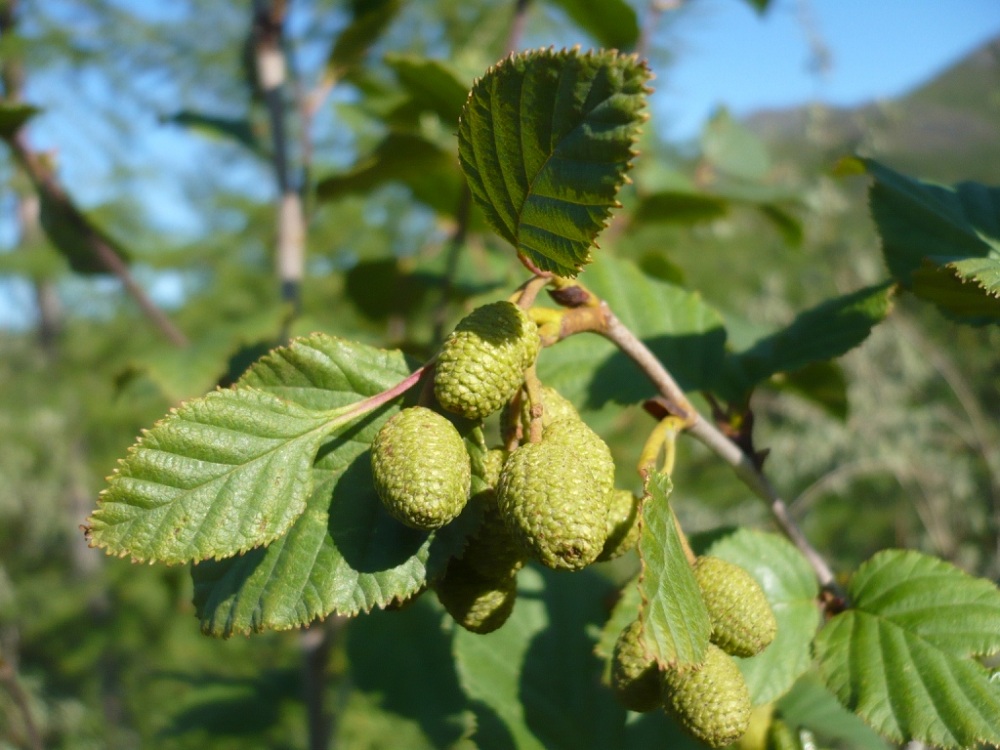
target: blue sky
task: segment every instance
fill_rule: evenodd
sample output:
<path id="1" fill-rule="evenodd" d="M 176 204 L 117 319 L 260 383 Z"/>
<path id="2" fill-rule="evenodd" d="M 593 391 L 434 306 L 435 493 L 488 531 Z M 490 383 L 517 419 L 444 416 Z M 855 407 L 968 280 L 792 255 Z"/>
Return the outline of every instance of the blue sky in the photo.
<path id="1" fill-rule="evenodd" d="M 844 107 L 906 93 L 989 39 L 1000 35 L 1000 0 L 773 0 L 767 14 L 759 16 L 745 0 L 686 0 L 674 18 L 663 17 L 658 34 L 676 54 L 676 64 L 658 72 L 651 109 L 657 127 L 671 139 L 693 139 L 714 109 L 723 103 L 739 116 L 761 109 L 792 106 L 817 101 Z M 92 204 L 101 184 L 93 168 L 93 141 L 43 144 L 59 146 L 66 184 L 83 205 Z M 31 321 L 33 300 L 29 286 L 0 277 L 0 326 L 23 325 Z M 183 148 L 183 135 L 159 130 L 146 136 L 148 144 L 156 144 L 174 159 L 182 158 L 173 148 Z M 822 74 L 810 69 L 812 39 L 829 51 L 829 65 Z M 142 115 L 152 129 L 157 127 L 155 112 Z"/>
<path id="2" fill-rule="evenodd" d="M 773 0 L 767 13 L 761 17 L 743 0 L 688 0 L 677 22 L 664 24 L 663 34 L 677 54 L 677 64 L 654 82 L 657 92 L 654 99 L 655 116 L 669 119 L 665 132 L 676 137 L 693 136 L 715 106 L 725 103 L 737 115 L 763 108 L 785 107 L 812 101 L 848 106 L 905 93 L 987 40 L 1000 35 L 1000 0 Z M 830 51 L 829 67 L 823 75 L 809 71 L 811 34 Z"/>

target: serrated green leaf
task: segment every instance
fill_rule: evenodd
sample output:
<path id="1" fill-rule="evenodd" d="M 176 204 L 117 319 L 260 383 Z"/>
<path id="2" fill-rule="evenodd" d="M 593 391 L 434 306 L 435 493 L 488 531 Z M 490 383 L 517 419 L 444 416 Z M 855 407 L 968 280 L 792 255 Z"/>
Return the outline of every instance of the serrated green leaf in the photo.
<path id="1" fill-rule="evenodd" d="M 602 665 L 595 656 L 589 631 L 608 616 L 602 600 L 610 591 L 610 583 L 587 570 L 572 575 L 529 567 L 520 572 L 518 601 L 508 622 L 496 632 L 480 636 L 463 630 L 455 632 L 454 653 L 461 686 L 473 703 L 478 722 L 474 741 L 481 750 L 578 750 L 583 747 L 621 747 L 625 713 L 599 679 Z"/>
<path id="2" fill-rule="evenodd" d="M 348 616 L 409 599 L 443 571 L 449 559 L 459 552 L 478 521 L 475 507 L 435 534 L 407 528 L 389 516 L 378 497 L 371 478 L 369 447 L 380 426 L 400 407 L 387 404 L 322 445 L 312 471 L 315 484 L 306 509 L 283 538 L 240 557 L 199 564 L 193 570 L 196 606 L 204 631 L 216 635 L 294 628 L 333 613 Z M 309 409 L 334 409 L 386 390 L 408 374 L 409 368 L 402 355 L 315 333 L 289 347 L 278 349 L 253 366 L 238 383 L 263 390 Z M 478 454 L 486 450 L 480 430 L 466 427 L 469 453 Z M 473 476 L 473 492 L 481 486 L 482 478 Z"/>
<path id="3" fill-rule="evenodd" d="M 687 391 L 712 389 L 722 369 L 725 356 L 726 334 L 721 316 L 696 293 L 646 275 L 630 261 L 602 255 L 587 270 L 586 287 L 607 303 L 620 320 L 641 339 L 669 369 L 681 387 Z M 571 337 L 544 351 L 538 361 L 538 371 L 542 381 L 556 388 L 574 403 L 595 409 L 611 401 L 618 403 L 637 403 L 655 394 L 655 390 L 632 361 L 615 346 L 601 337 L 583 334 Z"/>
<path id="4" fill-rule="evenodd" d="M 807 674 L 798 680 L 789 692 L 776 703 L 775 710 L 785 722 L 794 727 L 803 727 L 814 733 L 821 740 L 843 743 L 844 747 L 854 750 L 889 750 L 889 745 L 857 716 L 844 708 L 833 694 L 812 674 Z"/>
<path id="5" fill-rule="evenodd" d="M 452 214 L 458 209 L 461 190 L 460 177 L 454 156 L 418 135 L 406 133 L 390 133 L 369 157 L 363 159 L 347 172 L 328 176 L 320 180 L 316 187 L 316 197 L 322 201 L 334 200 L 349 195 L 367 192 L 379 186 L 392 182 L 402 183 L 412 190 L 414 198 L 443 214 Z"/>
<path id="6" fill-rule="evenodd" d="M 303 510 L 311 487 L 310 468 L 321 441 L 339 425 L 337 414 L 309 411 L 265 392 L 248 389 L 215 391 L 202 398 L 185 403 L 144 434 L 120 463 L 98 501 L 98 507 L 89 521 L 88 537 L 93 545 L 138 561 L 184 562 L 234 555 L 271 541 L 284 533 Z"/>
<path id="7" fill-rule="evenodd" d="M 401 354 L 382 352 L 317 334 L 272 353 L 252 368 L 234 390 L 220 390 L 182 405 L 143 435 L 117 469 L 99 499 L 87 532 L 93 544 L 115 554 L 173 563 L 231 556 L 271 541 L 284 534 L 303 511 L 312 489 L 312 465 L 322 441 L 355 418 L 348 407 L 362 398 L 358 391 L 367 387 L 370 395 L 384 390 L 409 374 Z"/>
<path id="8" fill-rule="evenodd" d="M 761 339 L 747 350 L 730 355 L 727 365 L 728 395 L 735 398 L 778 372 L 793 372 L 813 363 L 828 360 L 842 355 L 862 342 L 869 334 L 872 328 L 886 317 L 891 309 L 893 290 L 887 282 L 829 300 L 799 314 L 788 327 Z"/>
<path id="9" fill-rule="evenodd" d="M 385 510 L 372 482 L 369 446 L 378 429 L 398 408 L 389 408 L 361 422 L 358 427 L 336 437 L 313 468 L 315 487 L 307 508 L 284 537 L 240 557 L 201 563 L 193 568 L 196 608 L 204 633 L 224 637 L 239 633 L 291 629 L 332 614 L 351 616 L 407 600 L 418 593 L 443 572 L 450 558 L 462 551 L 466 538 L 479 522 L 473 507 L 442 529 L 431 533 L 408 528 L 391 517 Z"/>
<path id="10" fill-rule="evenodd" d="M 944 186 L 923 182 L 896 172 L 873 160 L 864 160 L 865 166 L 874 179 L 869 193 L 871 212 L 882 240 L 882 248 L 889 270 L 898 282 L 953 316 L 977 322 L 997 319 L 996 293 L 996 261 L 1000 252 L 1000 187 L 989 187 L 973 182 Z M 978 264 L 964 265 L 967 261 L 994 259 L 983 267 Z"/>
<path id="11" fill-rule="evenodd" d="M 424 58 L 414 55 L 390 54 L 385 57 L 385 62 L 395 73 L 398 80 L 410 98 L 410 106 L 437 114 L 443 122 L 453 127 L 457 124 L 470 87 L 445 61 Z"/>
<path id="12" fill-rule="evenodd" d="M 746 529 L 741 529 L 715 542 L 704 552 L 743 567 L 761 585 L 771 606 L 778 624 L 776 639 L 761 653 L 754 657 L 737 660 L 749 687 L 753 704 L 760 705 L 773 701 L 782 696 L 811 665 L 810 647 L 819 623 L 817 600 L 819 589 L 812 568 L 795 546 L 779 535 Z"/>
<path id="13" fill-rule="evenodd" d="M 989 257 L 950 261 L 937 259 L 927 259 L 911 274 L 913 292 L 920 297 L 934 303 L 945 313 L 968 322 L 977 324 L 1000 321 L 1000 259 Z"/>
<path id="14" fill-rule="evenodd" d="M 704 660 L 711 630 L 709 616 L 678 533 L 676 520 L 668 500 L 672 487 L 669 477 L 655 473 L 648 481 L 648 493 L 643 508 L 643 523 L 639 546 L 642 569 L 639 587 L 642 601 L 641 614 L 643 639 L 651 654 L 662 667 L 683 669 L 701 664 Z"/>
<path id="15" fill-rule="evenodd" d="M 989 671 L 972 657 L 1000 652 L 1000 592 L 992 582 L 972 577 L 944 561 L 912 551 L 891 550 L 877 554 L 858 569 L 849 586 L 852 608 L 833 617 L 816 638 L 815 651 L 824 681 L 843 704 L 860 715 L 878 732 L 898 741 L 914 740 L 950 748 L 965 747 L 981 742 L 1000 745 L 1000 685 L 990 681 Z"/>
<path id="16" fill-rule="evenodd" d="M 489 224 L 537 268 L 565 276 L 574 276 L 591 260 L 591 246 L 617 204 L 616 196 L 630 166 L 645 100 L 648 71 L 638 60 L 612 51 L 582 54 L 576 50 L 556 52 L 550 48 L 512 56 L 494 66 L 474 86 L 465 105 L 459 125 L 459 158 L 475 200 L 483 209 Z"/>
<path id="17" fill-rule="evenodd" d="M 639 36 L 639 24 L 635 9 L 623 0 L 606 0 L 596 3 L 585 0 L 549 0 L 552 4 L 560 6 L 573 21 L 593 37 L 604 47 L 622 50 L 630 50 L 635 47 Z"/>
<path id="18" fill-rule="evenodd" d="M 12 137 L 24 124 L 42 111 L 37 107 L 21 103 L 0 102 L 0 138 L 6 139 Z"/>

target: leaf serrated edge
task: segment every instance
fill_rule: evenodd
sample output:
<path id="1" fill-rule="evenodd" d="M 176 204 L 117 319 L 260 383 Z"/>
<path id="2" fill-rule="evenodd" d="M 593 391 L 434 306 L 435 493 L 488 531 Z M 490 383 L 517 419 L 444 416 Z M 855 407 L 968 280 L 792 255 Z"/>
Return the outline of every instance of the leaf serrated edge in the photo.
<path id="1" fill-rule="evenodd" d="M 165 559 L 154 556 L 146 557 L 128 550 L 112 551 L 109 543 L 95 539 L 93 526 L 95 517 L 101 510 L 101 506 L 106 497 L 113 490 L 112 484 L 121 474 L 123 467 L 144 444 L 150 435 L 163 425 L 173 420 L 182 419 L 180 415 L 194 404 L 218 397 L 222 394 L 245 392 L 258 393 L 296 409 L 305 409 L 300 405 L 259 388 L 235 385 L 228 388 L 217 387 L 203 396 L 188 400 L 172 408 L 149 428 L 142 428 L 136 440 L 127 450 L 125 456 L 118 459 L 113 470 L 105 479 L 106 486 L 97 497 L 97 509 L 79 526 L 90 549 L 102 549 L 107 556 L 122 559 L 128 557 L 133 564 L 147 563 L 151 565 L 158 562 L 169 566 L 207 560 L 217 561 L 240 555 L 261 546 L 265 546 L 287 533 L 298 516 L 291 517 L 282 531 L 278 532 L 266 542 L 244 547 L 225 554 L 219 554 L 197 559 Z M 341 408 L 325 412 L 316 412 L 330 417 L 330 423 L 326 427 L 332 430 L 341 425 L 335 417 L 346 409 Z M 299 477 L 295 481 L 305 485 L 303 492 L 308 495 L 312 486 L 311 472 L 306 479 Z"/>

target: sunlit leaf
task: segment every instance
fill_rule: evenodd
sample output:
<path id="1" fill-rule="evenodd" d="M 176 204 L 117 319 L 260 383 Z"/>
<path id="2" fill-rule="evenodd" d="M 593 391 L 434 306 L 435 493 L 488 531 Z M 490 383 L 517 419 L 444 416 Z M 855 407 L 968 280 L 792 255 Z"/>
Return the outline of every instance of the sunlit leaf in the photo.
<path id="1" fill-rule="evenodd" d="M 683 669 L 697 666 L 704 661 L 711 628 L 708 613 L 680 538 L 675 517 L 668 501 L 672 488 L 669 477 L 655 473 L 649 480 L 649 495 L 644 504 L 642 533 L 639 546 L 642 569 L 639 586 L 642 605 L 643 638 L 653 657 L 663 667 Z"/>
<path id="2" fill-rule="evenodd" d="M 492 227 L 538 268 L 573 277 L 590 261 L 593 242 L 608 220 L 634 155 L 633 148 L 641 121 L 649 72 L 637 59 L 610 52 L 556 51 L 549 49 L 512 56 L 495 65 L 475 84 L 462 112 L 459 128 L 459 157 L 473 195 Z"/>
<path id="3" fill-rule="evenodd" d="M 815 650 L 823 679 L 842 703 L 865 719 L 876 731 L 898 741 L 918 741 L 949 748 L 967 747 L 980 742 L 1000 745 L 1000 686 L 975 658 L 1000 652 L 1000 592 L 992 582 L 972 577 L 944 561 L 913 551 L 889 550 L 876 555 L 860 567 L 851 580 L 848 591 L 853 607 L 833 617 L 815 639 Z"/>

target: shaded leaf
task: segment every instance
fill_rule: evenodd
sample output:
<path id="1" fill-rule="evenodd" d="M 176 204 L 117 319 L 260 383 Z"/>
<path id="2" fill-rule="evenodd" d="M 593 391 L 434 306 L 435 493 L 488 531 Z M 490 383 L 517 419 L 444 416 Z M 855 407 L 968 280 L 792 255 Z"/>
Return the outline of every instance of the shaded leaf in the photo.
<path id="1" fill-rule="evenodd" d="M 1000 687 L 975 657 L 1000 652 L 1000 592 L 992 582 L 974 578 L 946 562 L 914 551 L 889 550 L 876 555 L 860 567 L 848 585 L 853 607 L 833 617 L 815 639 L 815 650 L 823 679 L 840 701 L 867 721 L 876 731 L 898 741 L 914 740 L 950 748 L 971 746 L 979 742 L 1000 745 Z"/>
<path id="2" fill-rule="evenodd" d="M 0 102 L 0 138 L 6 139 L 12 137 L 26 122 L 39 113 L 41 109 L 28 104 L 8 102 Z"/>
<path id="3" fill-rule="evenodd" d="M 709 616 L 679 535 L 676 520 L 668 500 L 672 487 L 669 476 L 653 473 L 648 482 L 648 494 L 643 507 L 643 524 L 639 547 L 642 570 L 639 586 L 642 601 L 641 616 L 643 624 L 642 637 L 650 653 L 662 667 L 681 670 L 701 664 L 704 660 L 711 630 Z"/>
<path id="4" fill-rule="evenodd" d="M 997 318 L 996 288 L 997 260 L 1000 256 L 1000 189 L 967 181 L 951 187 L 923 182 L 898 173 L 873 160 L 863 160 L 873 180 L 870 190 L 870 208 L 882 240 L 883 251 L 889 270 L 898 282 L 954 316 L 969 317 L 975 322 Z"/>
<path id="5" fill-rule="evenodd" d="M 754 657 L 737 660 L 747 682 L 754 705 L 761 705 L 775 700 L 786 693 L 800 676 L 810 667 L 812 661 L 810 647 L 820 620 L 817 600 L 819 589 L 812 568 L 794 545 L 779 535 L 746 529 L 741 529 L 714 542 L 704 553 L 724 559 L 745 569 L 762 587 L 775 615 L 778 625 L 776 639 L 761 653 Z"/>
<path id="6" fill-rule="evenodd" d="M 721 316 L 702 299 L 701 295 L 647 276 L 630 261 L 602 255 L 587 270 L 586 287 L 605 300 L 622 323 L 635 333 L 669 369 L 681 387 L 686 391 L 712 389 L 722 370 L 725 354 L 726 334 Z M 618 403 L 636 403 L 655 395 L 655 390 L 632 361 L 614 345 L 599 336 L 584 334 L 571 337 L 544 351 L 538 361 L 538 372 L 544 382 L 556 388 L 573 402 L 592 409 L 611 401 Z"/>
<path id="7" fill-rule="evenodd" d="M 610 584 L 588 570 L 571 575 L 529 567 L 520 572 L 518 601 L 510 618 L 499 630 L 483 636 L 457 630 L 453 647 L 459 680 L 477 715 L 477 731 L 473 738 L 480 750 L 509 749 L 578 750 L 582 747 L 621 747 L 625 715 L 608 688 L 600 684 L 601 663 L 593 653 L 593 642 L 588 632 L 608 617 L 602 600 L 610 591 Z"/>
<path id="8" fill-rule="evenodd" d="M 402 0 L 366 0 L 351 3 L 351 20 L 347 27 L 339 34 L 327 62 L 327 68 L 330 74 L 335 80 L 343 77 L 349 70 L 360 62 L 371 46 L 375 43 L 391 22 L 402 6 Z"/>
<path id="9" fill-rule="evenodd" d="M 948 262 L 935 259 L 927 259 L 912 274 L 913 291 L 917 296 L 934 303 L 945 313 L 972 323 L 1000 322 L 1000 257 L 970 258 Z"/>
<path id="10" fill-rule="evenodd" d="M 481 206 L 491 226 L 539 269 L 574 277 L 590 259 L 590 248 L 617 205 L 616 196 L 630 166 L 645 99 L 648 70 L 634 58 L 607 52 L 581 54 L 577 51 L 540 50 L 509 57 L 492 68 L 475 84 L 462 112 L 459 128 L 459 157 L 475 201 Z"/>
<path id="11" fill-rule="evenodd" d="M 781 372 L 793 372 L 815 362 L 821 362 L 842 355 L 865 340 L 873 327 L 887 316 L 891 309 L 893 290 L 887 282 L 822 302 L 817 306 L 799 314 L 789 326 L 758 341 L 747 350 L 731 355 L 727 364 L 728 385 L 734 398 L 775 374 Z"/>
<path id="12" fill-rule="evenodd" d="M 330 175 L 320 180 L 315 188 L 318 200 L 333 200 L 349 195 L 368 192 L 376 187 L 392 182 L 402 183 L 413 191 L 414 198 L 444 214 L 452 214 L 458 209 L 461 190 L 461 182 L 454 155 L 447 152 L 420 136 L 406 133 L 390 133 L 379 145 L 373 154 L 357 163 L 351 170 L 341 174 Z"/>
<path id="13" fill-rule="evenodd" d="M 775 709 L 785 722 L 794 727 L 803 727 L 816 734 L 819 739 L 835 742 L 840 741 L 846 747 L 858 750 L 889 750 L 889 745 L 857 716 L 844 708 L 830 691 L 811 673 L 799 679 L 788 693 L 777 702 Z"/>
<path id="14" fill-rule="evenodd" d="M 443 122 L 453 127 L 457 124 L 470 87 L 445 61 L 424 58 L 414 55 L 390 54 L 385 57 L 385 62 L 395 73 L 400 83 L 410 97 L 410 105 L 420 110 L 433 112 L 439 116 Z"/>
<path id="15" fill-rule="evenodd" d="M 164 122 L 173 123 L 212 137 L 219 137 L 233 141 L 242 145 L 256 153 L 261 154 L 263 149 L 258 136 L 250 122 L 244 118 L 228 118 L 187 110 L 183 110 L 163 119 Z"/>
<path id="16" fill-rule="evenodd" d="M 583 0 L 548 0 L 553 4 L 561 7 L 572 20 L 606 48 L 613 48 L 621 50 L 632 50 L 637 43 L 639 35 L 639 26 L 637 14 L 633 7 L 623 0 L 604 0 L 596 3 Z"/>
<path id="17" fill-rule="evenodd" d="M 811 363 L 795 371 L 775 374 L 767 384 L 781 391 L 794 393 L 817 405 L 830 415 L 842 421 L 847 419 L 848 411 L 847 381 L 843 370 L 836 362 L 827 361 Z"/>
<path id="18" fill-rule="evenodd" d="M 95 243 L 102 243 L 122 260 L 126 262 L 130 260 L 129 253 L 105 233 L 66 196 L 40 186 L 39 193 L 39 221 L 53 247 L 65 257 L 73 271 L 80 274 L 111 274 L 111 269 L 100 257 Z"/>

